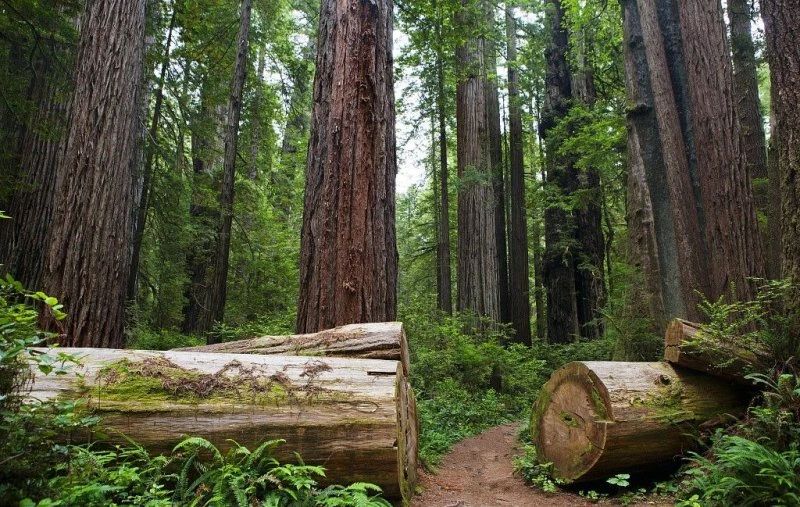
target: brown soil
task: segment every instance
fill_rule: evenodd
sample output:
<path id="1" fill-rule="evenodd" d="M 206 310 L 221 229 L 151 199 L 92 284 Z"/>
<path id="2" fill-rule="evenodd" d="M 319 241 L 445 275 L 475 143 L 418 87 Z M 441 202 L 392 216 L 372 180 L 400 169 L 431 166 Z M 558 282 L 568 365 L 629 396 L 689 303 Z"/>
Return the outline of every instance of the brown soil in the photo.
<path id="1" fill-rule="evenodd" d="M 521 453 L 517 438 L 519 424 L 509 424 L 493 428 L 475 437 L 462 441 L 445 457 L 436 473 L 421 472 L 419 484 L 422 492 L 412 500 L 411 507 L 527 507 L 544 506 L 549 507 L 597 505 L 576 494 L 562 491 L 550 494 L 526 485 L 521 478 L 513 473 L 512 457 Z M 638 505 L 653 505 L 660 502 L 646 502 Z M 605 504 L 614 503 L 604 500 Z"/>

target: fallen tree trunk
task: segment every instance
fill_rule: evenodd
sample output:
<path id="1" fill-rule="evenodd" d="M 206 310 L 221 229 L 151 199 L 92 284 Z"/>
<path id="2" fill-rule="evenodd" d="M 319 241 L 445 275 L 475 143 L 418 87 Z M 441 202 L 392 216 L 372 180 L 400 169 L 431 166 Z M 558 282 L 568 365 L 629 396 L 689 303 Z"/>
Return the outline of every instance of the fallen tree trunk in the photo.
<path id="1" fill-rule="evenodd" d="M 30 385 L 29 399 L 48 400 L 63 398 L 87 400 L 89 409 L 101 417 L 102 427 L 86 437 L 97 441 L 125 443 L 124 434 L 152 452 L 167 453 L 186 435 L 205 437 L 221 449 L 230 448 L 231 439 L 251 449 L 266 440 L 285 439 L 287 443 L 279 448 L 283 459 L 293 459 L 295 451 L 309 464 L 325 466 L 328 481 L 339 483 L 362 481 L 378 484 L 389 498 L 410 498 L 416 479 L 417 424 L 414 399 L 399 361 L 227 354 L 201 354 L 175 351 L 159 352 L 127 350 L 60 348 L 56 351 L 80 357 L 82 365 L 74 368 L 67 375 L 36 375 Z"/>
<path id="2" fill-rule="evenodd" d="M 645 466 L 666 462 L 688 449 L 693 441 L 691 434 L 701 425 L 722 420 L 726 414 L 737 414 L 743 411 L 744 403 L 737 389 L 724 381 L 699 373 L 676 368 L 662 362 L 572 362 L 556 371 L 542 389 L 533 409 L 531 427 L 540 460 L 553 463 L 555 475 L 569 483 L 598 479 L 622 472 L 633 472 Z"/>
<path id="3" fill-rule="evenodd" d="M 265 336 L 242 340 L 195 347 L 175 349 L 185 351 L 270 355 L 279 354 L 396 360 L 403 363 L 404 370 L 408 375 L 409 367 L 409 355 L 406 336 L 401 322 L 388 322 L 386 323 L 372 323 L 350 324 L 310 334 L 279 336 Z"/>
<path id="4" fill-rule="evenodd" d="M 665 347 L 664 358 L 669 362 L 687 368 L 708 373 L 729 380 L 752 386 L 752 382 L 745 378 L 750 373 L 768 373 L 774 364 L 764 347 L 754 343 L 744 343 L 740 337 L 719 337 L 702 331 L 700 325 L 680 319 L 673 319 L 668 326 L 665 335 Z"/>

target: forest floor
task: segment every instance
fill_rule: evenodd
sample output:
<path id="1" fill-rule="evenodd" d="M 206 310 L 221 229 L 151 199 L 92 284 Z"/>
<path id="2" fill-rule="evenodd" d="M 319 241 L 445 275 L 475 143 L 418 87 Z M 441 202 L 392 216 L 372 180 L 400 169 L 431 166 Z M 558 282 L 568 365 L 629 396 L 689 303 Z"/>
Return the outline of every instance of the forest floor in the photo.
<path id="1" fill-rule="evenodd" d="M 435 473 L 421 472 L 420 483 L 421 493 L 414 497 L 410 507 L 538 507 L 587 506 L 598 505 L 574 493 L 562 491 L 550 494 L 528 486 L 518 475 L 514 474 L 512 462 L 514 456 L 522 453 L 517 436 L 520 424 L 514 423 L 492 428 L 476 436 L 459 442 L 444 459 Z M 668 503 L 655 501 L 645 501 L 631 505 L 672 505 Z M 613 499 L 598 502 L 602 504 L 617 504 Z"/>

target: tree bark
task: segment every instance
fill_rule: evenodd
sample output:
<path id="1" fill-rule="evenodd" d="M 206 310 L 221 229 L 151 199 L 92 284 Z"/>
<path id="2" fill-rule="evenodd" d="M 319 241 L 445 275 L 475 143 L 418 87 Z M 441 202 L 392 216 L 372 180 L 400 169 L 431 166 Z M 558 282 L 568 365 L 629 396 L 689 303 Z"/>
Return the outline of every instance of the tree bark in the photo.
<path id="1" fill-rule="evenodd" d="M 219 199 L 220 214 L 217 232 L 214 262 L 209 289 L 206 294 L 207 317 L 212 320 L 203 327 L 209 327 L 215 322 L 223 322 L 227 291 L 227 281 L 232 227 L 239 123 L 242 105 L 242 99 L 247 67 L 252 0 L 242 0 L 241 7 L 239 32 L 237 38 L 237 53 L 227 111 L 227 122 L 225 130 L 222 184 Z M 209 334 L 209 343 L 214 343 L 218 337 Z"/>
<path id="2" fill-rule="evenodd" d="M 531 345 L 530 314 L 530 299 L 527 222 L 526 217 L 525 184 L 521 101 L 517 71 L 517 50 L 516 23 L 513 6 L 507 4 L 505 14 L 507 46 L 509 105 L 509 147 L 511 191 L 510 249 L 510 297 L 512 321 L 515 332 L 514 339 L 521 343 Z"/>
<path id="3" fill-rule="evenodd" d="M 703 331 L 700 325 L 679 319 L 673 319 L 668 325 L 665 335 L 665 360 L 675 365 L 710 374 L 720 378 L 751 386 L 752 382 L 745 378 L 748 374 L 755 373 L 769 374 L 774 365 L 774 360 L 770 358 L 770 353 L 759 344 L 746 343 L 739 337 L 734 336 L 728 337 L 715 336 Z"/>
<path id="4" fill-rule="evenodd" d="M 547 335 L 550 343 L 562 343 L 571 341 L 580 335 L 576 298 L 575 261 L 572 242 L 575 237 L 575 223 L 573 214 L 565 209 L 562 201 L 575 190 L 574 168 L 570 157 L 559 152 L 561 142 L 552 130 L 568 113 L 572 99 L 572 82 L 567 60 L 568 48 L 568 35 L 565 25 L 563 5 L 560 0 L 547 0 L 547 21 L 550 39 L 546 54 L 546 70 L 545 81 L 547 94 L 540 129 L 546 144 L 547 184 L 557 202 L 547 202 L 545 210 L 545 250 L 543 258 L 543 276 L 547 294 Z"/>
<path id="5" fill-rule="evenodd" d="M 173 7 L 168 28 L 157 88 L 155 92 L 155 98 L 152 118 L 146 141 L 147 148 L 142 176 L 141 194 L 135 213 L 133 228 L 131 263 L 127 289 L 127 299 L 131 301 L 135 300 L 140 257 L 149 203 L 149 194 L 151 185 L 155 156 L 159 148 L 158 141 L 158 132 L 162 113 L 166 75 L 170 62 L 170 55 L 172 40 L 176 22 L 177 5 L 173 3 Z"/>
<path id="6" fill-rule="evenodd" d="M 397 251 L 394 219 L 396 173 L 392 60 L 392 0 L 325 0 L 321 9 L 314 91 L 313 120 L 308 159 L 303 224 L 301 236 L 300 287 L 297 322 L 297 333 L 312 332 L 344 324 L 394 320 L 396 312 Z"/>
<path id="7" fill-rule="evenodd" d="M 486 97 L 487 82 L 484 40 L 475 34 L 478 23 L 474 0 L 462 0 L 461 7 L 457 15 L 457 24 L 471 36 L 455 50 L 459 74 L 456 87 L 457 159 L 459 181 L 458 206 L 458 258 L 457 271 L 458 309 L 497 321 L 501 320 L 499 274 L 495 217 L 494 190 Z"/>
<path id="8" fill-rule="evenodd" d="M 116 0 L 97 1 L 88 1 L 81 23 L 81 35 L 78 49 L 68 125 L 69 133 L 60 159 L 56 187 L 56 199 L 45 279 L 45 291 L 64 303 L 69 315 L 64 324 L 61 342 L 67 345 L 122 346 L 129 261 L 133 178 L 132 172 L 137 140 L 136 99 L 143 72 L 145 0 L 124 1 Z M 54 322 L 47 322 L 48 327 L 54 327 Z"/>
<path id="9" fill-rule="evenodd" d="M 751 30 L 751 21 L 753 16 L 750 0 L 727 0 L 730 29 L 730 40 L 733 62 L 733 92 L 742 140 L 742 150 L 748 172 L 753 181 L 755 205 L 757 210 L 765 212 L 768 204 L 767 179 L 767 158 L 766 143 L 758 89 L 757 64 Z"/>
<path id="10" fill-rule="evenodd" d="M 437 283 L 437 303 L 440 310 L 448 314 L 452 314 L 452 278 L 450 244 L 449 186 L 449 173 L 447 149 L 446 121 L 444 83 L 443 59 L 440 50 L 437 54 L 436 66 L 437 78 L 437 108 L 439 143 L 439 182 L 434 184 L 440 184 L 440 200 L 439 213 L 437 219 L 437 272 L 438 276 Z"/>
<path id="11" fill-rule="evenodd" d="M 417 437 L 415 401 L 399 362 L 382 360 L 227 354 L 199 354 L 195 352 L 76 349 L 65 348 L 60 351 L 82 358 L 82 365 L 63 375 L 36 376 L 30 386 L 29 400 L 79 399 L 87 401 L 89 410 L 102 418 L 100 431 L 86 436 L 91 440 L 124 444 L 129 437 L 151 452 L 167 453 L 188 434 L 208 439 L 224 452 L 236 443 L 254 449 L 266 440 L 284 439 L 287 443 L 277 449 L 277 458 L 294 461 L 296 451 L 306 463 L 326 467 L 326 480 L 336 483 L 369 482 L 379 485 L 388 497 L 408 500 L 413 493 L 416 477 Z"/>
<path id="12" fill-rule="evenodd" d="M 48 53 L 38 57 L 32 63 L 35 70 L 31 85 L 30 101 L 37 106 L 22 131 L 17 147 L 17 157 L 22 173 L 8 208 L 4 210 L 12 219 L 0 221 L 0 262 L 3 270 L 9 272 L 26 287 L 32 289 L 41 289 L 48 235 L 51 225 L 55 195 L 58 151 L 64 134 L 67 107 L 62 96 L 66 91 L 68 78 L 57 71 L 55 60 L 62 57 L 71 60 L 69 52 L 63 47 L 57 47 L 54 54 Z"/>
<path id="13" fill-rule="evenodd" d="M 500 321 L 504 323 L 512 323 L 508 265 L 506 191 L 502 141 L 500 109 L 496 59 L 497 48 L 493 38 L 494 34 L 495 20 L 494 4 L 490 2 L 485 2 L 486 17 L 485 22 L 490 32 L 489 38 L 484 39 L 484 53 L 487 77 L 486 82 L 486 109 L 488 130 L 490 159 L 494 194 L 494 221 L 497 258 Z"/>
<path id="14" fill-rule="evenodd" d="M 256 56 L 257 60 L 257 73 L 255 83 L 254 101 L 255 105 L 252 115 L 251 126 L 251 132 L 249 150 L 249 159 L 247 162 L 247 178 L 252 181 L 258 180 L 259 173 L 259 156 L 262 140 L 262 112 L 264 96 L 264 72 L 266 60 L 266 47 L 259 48 Z"/>
<path id="15" fill-rule="evenodd" d="M 721 7 L 718 2 L 709 8 L 689 3 L 666 2 L 656 5 L 651 2 L 637 1 L 635 6 L 629 0 L 624 3 L 626 38 L 626 78 L 631 106 L 628 111 L 630 134 L 636 137 L 631 155 L 643 166 L 653 213 L 653 225 L 657 246 L 659 282 L 665 315 L 653 317 L 662 323 L 675 316 L 701 319 L 697 305 L 701 298 L 716 299 L 725 294 L 745 301 L 753 296 L 750 277 L 763 276 L 764 269 L 750 181 L 740 147 L 739 126 L 736 118 L 732 87 L 732 73 Z M 657 271 L 647 268 L 645 274 L 652 277 Z M 652 259 L 642 263 L 653 265 Z"/>
<path id="16" fill-rule="evenodd" d="M 274 355 L 294 355 L 380 359 L 400 361 L 406 374 L 410 371 L 409 353 L 405 332 L 401 322 L 352 324 L 314 333 L 284 336 L 266 336 L 202 346 L 177 349 L 187 351 Z"/>
<path id="17" fill-rule="evenodd" d="M 531 427 L 533 439 L 542 462 L 553 462 L 555 476 L 569 483 L 605 478 L 619 472 L 634 472 L 647 466 L 666 462 L 694 446 L 698 427 L 743 412 L 746 404 L 738 388 L 708 375 L 672 367 L 666 363 L 632 362 L 572 362 L 556 371 L 542 389 L 532 411 Z"/>
<path id="18" fill-rule="evenodd" d="M 796 44 L 800 33 L 800 9 L 794 0 L 762 0 L 761 6 L 764 23 L 770 69 L 772 101 L 774 109 L 777 170 L 780 177 L 781 221 L 782 277 L 791 278 L 796 284 L 800 279 L 800 86 L 800 47 Z M 800 302 L 796 299 L 788 303 L 793 310 L 800 308 Z"/>

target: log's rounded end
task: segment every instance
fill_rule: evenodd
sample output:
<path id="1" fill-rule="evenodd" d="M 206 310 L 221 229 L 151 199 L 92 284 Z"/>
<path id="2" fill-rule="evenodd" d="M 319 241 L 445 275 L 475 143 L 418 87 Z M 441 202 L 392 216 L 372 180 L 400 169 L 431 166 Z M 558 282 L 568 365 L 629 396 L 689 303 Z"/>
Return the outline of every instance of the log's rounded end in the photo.
<path id="1" fill-rule="evenodd" d="M 531 431 L 540 459 L 544 462 L 553 462 L 555 476 L 570 482 L 587 475 L 601 457 L 605 446 L 608 422 L 613 420 L 612 409 L 607 389 L 594 373 L 583 362 L 573 362 L 556 371 L 542 389 L 532 411 Z"/>

